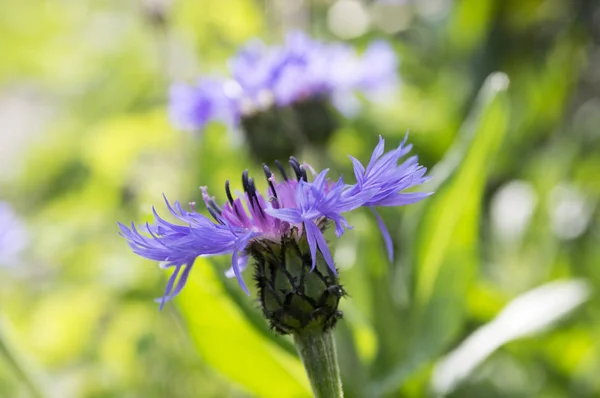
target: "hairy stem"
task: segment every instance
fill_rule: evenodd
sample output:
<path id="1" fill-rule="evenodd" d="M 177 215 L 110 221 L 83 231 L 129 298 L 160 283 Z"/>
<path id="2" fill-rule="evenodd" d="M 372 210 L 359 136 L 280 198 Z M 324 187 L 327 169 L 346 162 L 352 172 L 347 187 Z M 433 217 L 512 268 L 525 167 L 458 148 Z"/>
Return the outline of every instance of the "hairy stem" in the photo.
<path id="1" fill-rule="evenodd" d="M 308 375 L 315 398 L 342 398 L 343 394 L 337 355 L 332 331 L 306 331 L 306 332 L 294 334 L 294 341 L 301 359 Z"/>

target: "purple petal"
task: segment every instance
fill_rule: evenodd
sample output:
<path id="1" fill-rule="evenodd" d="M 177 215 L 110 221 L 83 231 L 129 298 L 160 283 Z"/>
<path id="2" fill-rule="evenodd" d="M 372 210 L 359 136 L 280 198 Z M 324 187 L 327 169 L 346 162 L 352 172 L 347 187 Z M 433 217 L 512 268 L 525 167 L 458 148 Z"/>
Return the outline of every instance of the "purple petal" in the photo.
<path id="1" fill-rule="evenodd" d="M 165 294 L 162 299 L 159 299 L 161 304 L 159 308 L 161 311 L 165 303 L 171 300 L 179 294 L 187 282 L 188 277 L 193 265 L 193 259 L 191 263 L 186 264 L 183 271 L 179 277 L 176 285 L 172 292 L 170 291 L 173 285 L 172 281 L 176 280 L 180 270 L 180 266 L 176 268 L 172 276 L 170 277 Z"/>
<path id="2" fill-rule="evenodd" d="M 181 269 L 182 265 L 178 265 L 173 272 L 168 281 L 167 284 L 164 295 L 163 296 L 160 300 L 160 305 L 159 309 L 162 310 L 166 302 L 170 300 L 171 294 L 172 289 Z"/>
<path id="3" fill-rule="evenodd" d="M 433 194 L 433 192 L 421 193 L 423 192 L 417 192 L 413 193 L 404 193 L 396 194 L 391 196 L 372 204 L 378 206 L 401 206 L 416 203 L 429 196 Z"/>
<path id="4" fill-rule="evenodd" d="M 365 169 L 361 162 L 352 156 L 349 156 L 353 164 L 354 172 L 356 180 L 359 185 L 362 185 L 363 180 L 363 176 L 365 172 Z"/>
<path id="5" fill-rule="evenodd" d="M 249 296 L 250 294 L 245 282 L 242 277 L 240 268 L 238 260 L 238 254 L 239 252 L 237 250 L 233 252 L 232 261 L 232 268 L 240 286 L 247 295 Z"/>
<path id="6" fill-rule="evenodd" d="M 389 261 L 392 263 L 393 261 L 393 243 L 391 237 L 387 228 L 383 220 L 374 208 L 370 206 L 370 210 L 372 211 L 376 218 L 379 227 L 383 236 L 385 243 Z"/>
<path id="7" fill-rule="evenodd" d="M 285 208 L 281 209 L 266 208 L 264 212 L 280 220 L 285 221 L 292 223 L 298 223 L 302 221 L 301 215 L 298 209 Z"/>
<path id="8" fill-rule="evenodd" d="M 243 272 L 247 267 L 248 259 L 248 255 L 243 255 L 245 256 L 239 256 L 237 261 L 240 271 Z M 226 278 L 231 278 L 235 277 L 235 273 L 233 267 L 230 267 L 225 273 Z"/>
<path id="9" fill-rule="evenodd" d="M 304 223 L 308 243 L 312 261 L 311 267 L 311 271 L 315 269 L 316 265 L 317 247 L 316 239 L 314 229 L 310 227 L 313 226 L 318 230 L 318 229 L 311 220 Z"/>
<path id="10" fill-rule="evenodd" d="M 318 227 L 312 222 L 305 222 L 304 224 L 306 229 L 307 237 L 312 237 L 312 239 L 309 239 L 309 246 L 311 250 L 311 256 L 313 257 L 313 261 L 312 270 L 316 265 L 316 245 L 320 249 L 321 253 L 330 269 L 337 275 L 334 262 L 329 249 L 326 241 L 322 233 Z M 311 240 L 313 241 L 311 246 Z"/>

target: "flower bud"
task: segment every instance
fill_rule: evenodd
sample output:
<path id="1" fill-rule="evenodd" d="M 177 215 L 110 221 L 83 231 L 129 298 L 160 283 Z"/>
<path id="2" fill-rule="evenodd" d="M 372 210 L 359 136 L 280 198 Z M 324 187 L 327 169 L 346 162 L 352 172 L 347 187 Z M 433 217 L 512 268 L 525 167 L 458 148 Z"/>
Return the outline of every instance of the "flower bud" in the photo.
<path id="1" fill-rule="evenodd" d="M 288 158 L 296 153 L 300 148 L 302 144 L 302 137 L 298 132 L 294 114 L 292 109 L 272 107 L 266 110 L 253 113 L 249 115 L 244 115 L 241 120 L 241 124 L 252 156 L 260 162 L 265 163 L 270 162 L 274 159 L 283 159 Z"/>
<path id="2" fill-rule="evenodd" d="M 256 111 L 242 117 L 241 122 L 251 154 L 260 162 L 267 163 L 273 159 L 282 158 L 287 158 L 302 151 L 307 145 L 318 146 L 325 145 L 337 127 L 336 116 L 326 96 L 306 99 L 284 107 L 272 106 L 266 110 Z"/>
<path id="3" fill-rule="evenodd" d="M 328 98 L 324 96 L 320 96 L 296 102 L 293 106 L 298 120 L 299 128 L 303 135 L 310 144 L 314 146 L 322 146 L 326 144 L 338 126 L 338 122 L 337 117 Z"/>
<path id="4" fill-rule="evenodd" d="M 305 234 L 297 241 L 293 234 L 282 238 L 280 243 L 267 240 L 256 241 L 251 244 L 248 251 L 255 261 L 255 279 L 258 289 L 258 294 L 264 316 L 268 319 L 273 329 L 281 334 L 296 334 L 316 330 L 327 330 L 333 327 L 342 316 L 342 312 L 338 310 L 339 301 L 345 294 L 337 276 L 326 263 L 321 253 L 317 249 L 317 259 L 315 268 L 311 270 L 312 259 Z"/>

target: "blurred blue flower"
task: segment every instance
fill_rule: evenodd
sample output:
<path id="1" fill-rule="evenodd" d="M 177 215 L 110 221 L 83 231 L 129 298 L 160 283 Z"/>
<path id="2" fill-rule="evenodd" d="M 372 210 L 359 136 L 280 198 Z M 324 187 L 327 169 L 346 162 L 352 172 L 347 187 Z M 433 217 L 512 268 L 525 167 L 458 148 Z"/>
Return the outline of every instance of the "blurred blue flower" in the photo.
<path id="1" fill-rule="evenodd" d="M 381 93 L 394 91 L 398 83 L 397 72 L 398 61 L 392 48 L 386 42 L 380 41 L 373 42 L 362 55 L 358 55 L 354 48 L 342 43 L 325 43 L 314 40 L 299 31 L 288 34 L 283 46 L 268 46 L 256 39 L 251 41 L 229 60 L 229 67 L 232 78 L 206 81 L 202 80 L 196 85 L 181 83 L 174 84 L 171 89 L 169 103 L 171 119 L 175 127 L 192 131 L 202 129 L 206 123 L 215 120 L 239 124 L 242 117 L 266 110 L 273 106 L 282 107 L 314 98 L 330 98 L 335 106 L 343 112 L 350 111 L 355 100 L 354 93 L 361 92 L 371 99 L 376 99 Z"/>
<path id="2" fill-rule="evenodd" d="M 343 214 L 362 206 L 372 208 L 376 206 L 398 206 L 415 203 L 431 193 L 402 193 L 407 189 L 428 181 L 425 168 L 417 163 L 417 157 L 413 156 L 399 165 L 399 160 L 410 151 L 411 147 L 406 145 L 406 139 L 395 149 L 384 154 L 384 141 L 381 137 L 366 168 L 357 160 L 352 158 L 357 183 L 348 185 L 340 178 L 336 181 L 327 178 L 328 168 L 317 174 L 308 164 L 301 164 L 292 156 L 289 163 L 296 178 L 290 179 L 279 162 L 275 162 L 283 178 L 280 182 L 265 164 L 264 170 L 269 186 L 266 197 L 257 191 L 254 181 L 246 170 L 242 175 L 243 191 L 234 200 L 228 180 L 224 185 L 228 201 L 220 207 L 208 193 L 206 188 L 202 187 L 203 198 L 212 220 L 192 209 L 186 212 L 177 201 L 172 206 L 165 197 L 167 208 L 181 223 L 173 223 L 160 217 L 154 209 L 155 224 L 136 227 L 134 223 L 129 227 L 119 223 L 122 235 L 136 254 L 149 259 L 162 262 L 162 268 L 175 268 L 161 301 L 161 307 L 181 291 L 185 284 L 196 257 L 232 254 L 232 266 L 229 273 L 235 275 L 244 291 L 249 293 L 241 274 L 247 263 L 249 245 L 256 241 L 278 244 L 285 239 L 299 240 L 306 236 L 314 270 L 318 249 L 333 274 L 337 275 L 332 257 L 322 231 L 330 221 L 334 223 L 337 236 L 341 236 L 349 226 Z M 377 216 L 391 259 L 392 253 L 391 239 L 380 217 Z M 313 176 L 312 182 L 308 180 L 307 169 Z"/>
<path id="3" fill-rule="evenodd" d="M 12 207 L 7 202 L 0 202 L 0 224 L 2 228 L 0 231 L 0 266 L 10 266 L 18 263 L 21 255 L 28 243 L 28 236 L 27 231 L 23 222 L 14 211 Z"/>
<path id="4" fill-rule="evenodd" d="M 203 128 L 206 123 L 212 120 L 218 120 L 227 124 L 232 123 L 236 118 L 235 102 L 225 93 L 225 80 L 217 78 L 204 78 L 199 80 L 195 85 L 191 85 L 180 83 L 172 85 L 169 90 L 170 102 L 169 112 L 172 123 L 181 129 L 190 131 Z"/>

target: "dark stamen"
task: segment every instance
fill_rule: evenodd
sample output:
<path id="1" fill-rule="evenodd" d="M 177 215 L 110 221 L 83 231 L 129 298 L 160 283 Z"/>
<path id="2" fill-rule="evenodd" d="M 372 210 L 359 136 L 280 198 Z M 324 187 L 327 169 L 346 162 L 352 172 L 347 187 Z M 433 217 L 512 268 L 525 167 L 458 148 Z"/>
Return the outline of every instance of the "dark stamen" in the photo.
<path id="1" fill-rule="evenodd" d="M 218 223 L 223 225 L 223 223 L 220 216 L 218 215 L 217 214 L 213 208 L 209 207 L 207 209 L 211 215 Z"/>
<path id="2" fill-rule="evenodd" d="M 263 163 L 263 170 L 267 179 L 268 180 L 272 175 L 272 173 L 269 168 L 266 164 L 267 163 Z"/>
<path id="3" fill-rule="evenodd" d="M 269 185 L 275 198 L 277 198 L 277 195 L 274 184 L 273 183 L 271 180 L 271 178 L 273 174 L 270 170 L 266 164 L 263 164 L 263 169 Z"/>
<path id="4" fill-rule="evenodd" d="M 229 180 L 226 180 L 225 187 L 226 194 L 229 202 L 232 206 L 234 202 L 232 195 L 231 196 L 230 185 Z"/>
<path id="5" fill-rule="evenodd" d="M 305 168 L 301 165 L 300 164 L 299 168 L 301 172 L 302 178 L 306 183 L 307 181 L 307 174 Z"/>
<path id="6" fill-rule="evenodd" d="M 256 189 L 253 178 L 249 177 L 248 179 L 247 177 L 246 187 L 246 191 L 251 199 L 256 196 Z"/>
<path id="7" fill-rule="evenodd" d="M 241 220 L 241 215 L 238 206 L 234 204 L 234 201 L 231 195 L 229 184 L 229 182 L 227 179 L 225 189 L 226 187 L 226 193 L 230 202 L 231 205 L 239 220 L 240 218 Z M 247 179 L 247 170 L 243 173 L 242 177 L 242 181 L 244 186 L 244 190 L 246 191 Z"/>
<path id="8" fill-rule="evenodd" d="M 208 201 L 208 205 L 209 209 L 213 209 L 214 211 L 220 215 L 221 215 L 222 211 L 221 208 L 217 205 L 213 199 L 211 199 Z"/>
<path id="9" fill-rule="evenodd" d="M 288 178 L 283 167 L 279 161 L 277 160 L 275 160 L 275 163 L 283 177 L 285 181 L 288 181 Z"/>
<path id="10" fill-rule="evenodd" d="M 289 162 L 296 175 L 298 182 L 302 179 L 307 182 L 307 177 L 306 172 L 303 167 L 297 160 L 297 159 L 292 156 L 289 161 Z"/>
<path id="11" fill-rule="evenodd" d="M 242 180 L 243 188 L 245 192 L 248 192 L 248 185 L 249 179 L 248 175 L 248 171 L 247 169 L 243 172 L 242 176 Z"/>
<path id="12" fill-rule="evenodd" d="M 289 162 L 296 176 L 299 181 L 301 177 L 300 169 L 299 171 L 299 165 L 297 161 L 292 157 Z"/>
<path id="13" fill-rule="evenodd" d="M 258 198 L 255 184 L 253 178 L 249 177 L 248 180 L 247 184 L 248 188 L 247 191 L 251 206 L 259 209 L 259 211 L 264 219 L 265 215 Z"/>

